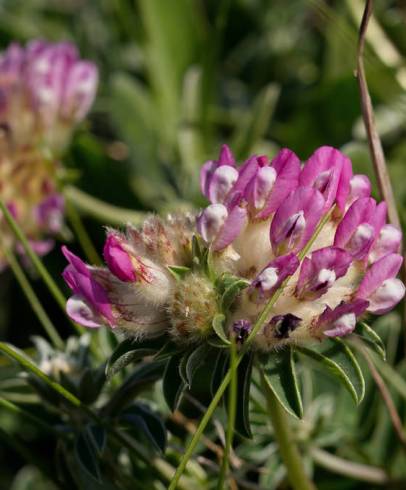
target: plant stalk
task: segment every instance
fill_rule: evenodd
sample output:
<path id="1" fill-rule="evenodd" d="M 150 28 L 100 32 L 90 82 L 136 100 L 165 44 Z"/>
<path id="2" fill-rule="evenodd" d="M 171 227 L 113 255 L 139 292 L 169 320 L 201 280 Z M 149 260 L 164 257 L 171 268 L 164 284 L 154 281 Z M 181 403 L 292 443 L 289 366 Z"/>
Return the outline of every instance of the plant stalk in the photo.
<path id="1" fill-rule="evenodd" d="M 287 414 L 271 390 L 266 388 L 266 383 L 263 373 L 261 369 L 261 381 L 264 389 L 263 390 L 266 398 L 268 410 L 274 430 L 274 434 L 279 447 L 279 451 L 286 468 L 289 481 L 294 490 L 315 490 L 316 488 L 306 474 L 301 456 L 292 434 Z"/>

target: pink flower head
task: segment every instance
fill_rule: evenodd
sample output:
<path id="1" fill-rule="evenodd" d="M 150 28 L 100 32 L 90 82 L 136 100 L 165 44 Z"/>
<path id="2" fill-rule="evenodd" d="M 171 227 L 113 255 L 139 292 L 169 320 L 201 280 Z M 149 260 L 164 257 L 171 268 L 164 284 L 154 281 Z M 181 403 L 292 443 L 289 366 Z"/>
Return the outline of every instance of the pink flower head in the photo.
<path id="1" fill-rule="evenodd" d="M 64 211 L 65 205 L 63 196 L 60 194 L 52 194 L 44 199 L 37 207 L 35 211 L 37 221 L 40 227 L 54 234 L 59 232 L 63 225 Z"/>
<path id="2" fill-rule="evenodd" d="M 327 292 L 328 289 L 334 284 L 336 280 L 345 275 L 352 261 L 351 255 L 344 250 L 336 247 L 327 247 L 314 251 L 309 258 L 305 258 L 302 264 L 299 277 L 297 284 L 295 293 L 298 298 L 310 300 L 318 298 Z"/>
<path id="3" fill-rule="evenodd" d="M 196 224 L 197 230 L 207 244 L 211 244 L 212 250 L 217 251 L 222 250 L 235 240 L 241 232 L 247 222 L 247 210 L 237 205 L 229 212 L 224 204 L 213 204 L 209 206 L 198 216 Z"/>
<path id="4" fill-rule="evenodd" d="M 311 186 L 320 191 L 325 199 L 325 210 L 329 209 L 335 201 L 339 209 L 344 212 L 346 200 L 350 190 L 350 181 L 352 174 L 352 168 L 350 160 L 337 149 L 328 146 L 324 146 L 317 149 L 309 159 L 305 165 L 300 176 L 299 182 L 301 186 Z"/>
<path id="5" fill-rule="evenodd" d="M 377 206 L 375 200 L 371 198 L 365 197 L 357 200 L 352 204 L 344 216 L 337 228 L 334 240 L 334 245 L 345 249 L 357 260 L 362 260 L 367 256 L 376 236 L 384 224 L 386 215 L 386 207 L 385 203 L 381 203 Z"/>
<path id="6" fill-rule="evenodd" d="M 110 302 L 106 291 L 93 277 L 91 268 L 85 264 L 82 260 L 67 249 L 64 245 L 62 251 L 69 263 L 63 273 L 63 278 L 74 294 L 67 302 L 67 313 L 73 320 L 82 325 L 89 327 L 98 327 L 104 323 L 108 323 L 111 327 L 115 327 L 115 320 Z"/>
<path id="7" fill-rule="evenodd" d="M 286 200 L 284 200 L 277 210 L 271 224 L 270 231 L 270 238 L 273 250 L 276 255 L 281 255 L 290 252 L 295 253 L 302 249 L 310 238 L 322 215 L 325 204 L 324 198 L 318 190 L 308 187 L 299 187 L 292 192 Z"/>
<path id="8" fill-rule="evenodd" d="M 258 300 L 261 301 L 271 296 L 280 286 L 285 279 L 295 273 L 299 265 L 299 261 L 296 255 L 292 253 L 278 257 L 271 261 L 252 282 L 251 288 L 253 292 L 257 292 Z"/>
<path id="9" fill-rule="evenodd" d="M 395 277 L 400 269 L 403 259 L 401 255 L 393 253 L 383 257 L 372 264 L 372 265 L 367 271 L 357 290 L 356 297 L 369 301 L 368 311 L 378 315 L 386 313 L 394 307 L 405 295 L 405 287 L 403 283 Z"/>
<path id="10" fill-rule="evenodd" d="M 368 301 L 357 299 L 350 303 L 342 303 L 334 309 L 327 306 L 325 310 L 318 320 L 318 327 L 324 328 L 324 335 L 331 337 L 341 337 L 352 333 L 356 325 L 357 319 L 368 307 Z"/>
<path id="11" fill-rule="evenodd" d="M 247 185 L 244 192 L 244 197 L 252 211 L 253 215 L 261 219 L 265 219 L 273 213 L 290 193 L 297 188 L 300 171 L 300 162 L 298 158 L 294 153 L 287 149 L 282 149 L 269 165 L 267 157 L 259 157 L 255 160 L 257 165 L 255 173 Z"/>

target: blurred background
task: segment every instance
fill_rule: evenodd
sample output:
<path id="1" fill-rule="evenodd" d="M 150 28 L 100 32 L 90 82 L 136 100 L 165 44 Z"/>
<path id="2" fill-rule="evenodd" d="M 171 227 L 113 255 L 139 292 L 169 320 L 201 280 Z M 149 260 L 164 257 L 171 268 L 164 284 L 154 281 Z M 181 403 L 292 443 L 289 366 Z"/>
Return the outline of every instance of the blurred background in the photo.
<path id="1" fill-rule="evenodd" d="M 97 249 L 101 250 L 105 224 L 118 224 L 126 215 L 117 208 L 162 212 L 199 207 L 198 169 L 205 160 L 216 157 L 221 143 L 228 143 L 240 161 L 256 151 L 272 156 L 280 147 L 290 147 L 304 161 L 319 145 L 326 144 L 342 148 L 352 159 L 355 171 L 368 174 L 375 182 L 361 119 L 358 89 L 355 77 L 357 31 L 364 5 L 362 0 L 172 0 L 0 0 L 0 43 L 2 50 L 12 41 L 25 42 L 35 37 L 54 41 L 71 40 L 77 44 L 82 56 L 97 62 L 101 73 L 99 92 L 91 115 L 78 131 L 64 163 L 67 168 L 68 193 L 83 214 L 84 223 Z M 406 193 L 406 2 L 402 0 L 377 0 L 367 36 L 366 63 L 368 80 L 402 221 L 405 217 Z M 22 347 L 30 346 L 30 335 L 40 333 L 40 327 L 11 273 L 7 271 L 0 276 L 0 337 Z M 389 359 L 394 363 L 401 357 L 400 322 L 397 312 L 386 317 L 382 331 L 390 344 Z M 34 286 L 51 317 L 65 336 L 69 330 L 42 283 L 37 281 Z M 375 452 L 372 457 L 377 465 L 388 457 L 391 437 L 383 449 L 382 428 L 372 437 Z M 54 277 L 59 279 L 64 263 L 58 247 L 44 260 Z M 0 488 L 20 466 L 17 458 L 9 467 L 0 466 Z M 107 203 L 109 222 L 102 218 Z M 365 488 L 347 484 L 336 488 Z M 72 235 L 72 249 L 80 250 Z M 329 490 L 337 487 L 327 478 Z M 382 427 L 389 422 L 382 416 Z M 2 378 L 8 377 L 4 368 Z"/>

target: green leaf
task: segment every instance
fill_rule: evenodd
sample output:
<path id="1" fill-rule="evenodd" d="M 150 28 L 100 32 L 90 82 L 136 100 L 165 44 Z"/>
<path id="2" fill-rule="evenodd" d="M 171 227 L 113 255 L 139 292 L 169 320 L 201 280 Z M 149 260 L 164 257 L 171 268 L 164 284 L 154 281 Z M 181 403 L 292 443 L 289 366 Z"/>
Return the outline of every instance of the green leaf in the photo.
<path id="1" fill-rule="evenodd" d="M 139 342 L 135 341 L 132 339 L 127 339 L 120 343 L 111 356 L 106 366 L 106 374 L 108 381 L 121 370 L 131 363 L 144 357 L 155 354 L 158 349 L 162 346 L 162 337 L 154 339 L 149 339 Z"/>
<path id="2" fill-rule="evenodd" d="M 144 436 L 154 449 L 164 453 L 167 440 L 165 427 L 160 417 L 151 410 L 146 404 L 141 403 L 137 403 L 124 410 L 124 411 L 120 416 L 120 422 L 124 424 L 124 429 L 128 430 L 132 436 L 138 439 L 140 434 Z"/>
<path id="3" fill-rule="evenodd" d="M 212 323 L 213 329 L 214 331 L 222 342 L 222 343 L 226 345 L 226 346 L 231 344 L 225 333 L 224 329 L 224 325 L 225 315 L 220 313 L 214 316 Z"/>
<path id="4" fill-rule="evenodd" d="M 228 350 L 221 349 L 218 352 L 215 362 L 210 385 L 210 389 L 212 396 L 214 396 L 222 381 L 224 377 L 228 367 L 229 363 L 229 354 Z"/>
<path id="5" fill-rule="evenodd" d="M 349 369 L 348 371 L 340 365 L 340 363 L 325 355 L 327 353 L 321 353 L 314 350 L 299 346 L 297 346 L 296 350 L 314 361 L 326 371 L 339 380 L 343 384 L 354 400 L 357 405 L 360 400 L 357 390 L 349 376 L 353 375 L 353 369 Z M 330 350 L 329 354 L 342 361 L 343 355 L 338 353 L 338 349 L 336 346 L 336 350 Z M 356 374 L 355 382 L 357 386 L 361 383 Z M 348 360 L 346 364 L 348 368 Z"/>
<path id="6" fill-rule="evenodd" d="M 179 281 L 183 279 L 185 275 L 189 273 L 192 270 L 188 267 L 184 266 L 178 266 L 175 265 L 171 266 L 167 266 L 167 268 L 174 278 Z"/>
<path id="7" fill-rule="evenodd" d="M 221 301 L 221 307 L 224 312 L 228 312 L 233 303 L 240 292 L 244 289 L 250 284 L 249 281 L 240 278 L 236 278 L 225 290 L 222 296 Z"/>
<path id="8" fill-rule="evenodd" d="M 249 413 L 250 389 L 254 354 L 251 352 L 246 354 L 239 364 L 237 372 L 237 384 L 238 388 L 237 399 L 237 407 L 235 425 L 235 430 L 242 436 L 248 438 L 252 438 L 252 434 L 250 426 Z"/>
<path id="9" fill-rule="evenodd" d="M 89 476 L 95 480 L 100 484 L 102 480 L 101 477 L 101 473 L 99 463 L 99 459 L 95 450 L 93 440 L 89 438 L 89 433 L 88 435 L 87 428 L 78 435 L 75 444 L 74 451 L 74 455 L 77 462 L 82 471 Z"/>
<path id="10" fill-rule="evenodd" d="M 385 346 L 382 340 L 376 332 L 369 326 L 363 322 L 359 322 L 356 326 L 354 333 L 361 337 L 364 343 L 370 348 L 374 351 L 384 360 L 386 360 L 386 351 Z"/>
<path id="11" fill-rule="evenodd" d="M 283 351 L 271 353 L 267 357 L 263 367 L 264 375 L 267 385 L 287 412 L 296 417 L 301 418 L 303 415 L 303 406 L 295 368 L 294 353 L 292 348 L 288 346 Z"/>
<path id="12" fill-rule="evenodd" d="M 173 342 L 173 341 L 170 340 L 164 344 L 154 357 L 154 361 L 161 361 L 166 360 L 179 353 L 180 349 L 178 345 Z"/>
<path id="13" fill-rule="evenodd" d="M 203 344 L 195 348 L 192 352 L 187 359 L 186 368 L 186 381 L 189 388 L 192 384 L 193 378 L 196 372 L 199 368 L 204 362 L 208 355 L 210 348 L 207 344 Z"/>
<path id="14" fill-rule="evenodd" d="M 180 354 L 173 356 L 168 360 L 164 373 L 163 378 L 163 392 L 165 400 L 169 408 L 173 411 L 177 408 L 179 401 L 185 387 L 185 383 L 182 378 L 180 374 L 179 365 L 183 356 Z"/>
<path id="15" fill-rule="evenodd" d="M 105 371 L 106 369 L 103 363 L 98 369 L 85 368 L 82 374 L 80 379 L 78 392 L 78 396 L 80 400 L 87 404 L 93 403 L 99 395 L 104 385 L 106 380 L 106 376 Z"/>

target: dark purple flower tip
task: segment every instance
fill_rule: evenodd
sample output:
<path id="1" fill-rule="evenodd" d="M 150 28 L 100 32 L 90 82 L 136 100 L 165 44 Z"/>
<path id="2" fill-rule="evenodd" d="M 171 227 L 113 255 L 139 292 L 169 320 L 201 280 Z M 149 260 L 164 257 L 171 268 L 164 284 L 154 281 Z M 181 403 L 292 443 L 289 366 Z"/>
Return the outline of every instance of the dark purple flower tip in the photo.
<path id="1" fill-rule="evenodd" d="M 291 333 L 300 325 L 302 319 L 294 315 L 289 313 L 290 314 L 280 315 L 274 316 L 269 323 L 268 327 L 271 328 L 274 338 L 279 339 L 285 339 L 289 338 Z M 265 327 L 267 330 L 269 328 Z"/>
<path id="2" fill-rule="evenodd" d="M 44 199 L 37 207 L 35 211 L 36 218 L 38 223 L 41 227 L 54 234 L 59 232 L 63 225 L 63 221 L 65 206 L 65 202 L 63 196 L 59 194 L 54 194 Z"/>
<path id="3" fill-rule="evenodd" d="M 317 326 L 324 330 L 324 335 L 331 337 L 339 337 L 351 334 L 356 325 L 357 319 L 362 313 L 364 313 L 368 306 L 368 301 L 360 299 L 357 299 L 350 303 L 345 303 L 343 302 L 334 309 L 332 309 L 327 306 L 325 310 L 319 318 Z"/>
<path id="4" fill-rule="evenodd" d="M 300 264 L 296 255 L 292 253 L 284 256 L 278 257 L 270 262 L 253 281 L 250 288 L 251 290 L 251 294 L 256 300 L 260 302 L 269 297 L 276 291 L 287 277 L 295 273 Z"/>
<path id="5" fill-rule="evenodd" d="M 62 276 L 67 284 L 74 293 L 76 299 L 78 298 L 87 305 L 88 309 L 101 317 L 104 323 L 108 323 L 111 327 L 115 327 L 115 320 L 111 304 L 106 291 L 94 278 L 90 268 L 78 257 L 68 250 L 66 246 L 62 246 L 62 251 L 69 263 L 63 272 Z M 69 308 L 68 314 L 72 313 L 72 309 Z M 79 321 L 73 317 L 74 321 Z M 83 323 L 81 323 L 86 326 L 90 326 Z"/>
<path id="6" fill-rule="evenodd" d="M 336 247 L 326 247 L 313 252 L 311 256 L 305 258 L 302 264 L 299 277 L 297 284 L 295 293 L 298 298 L 310 300 L 316 299 L 325 294 L 338 278 L 343 277 L 346 273 L 352 261 L 352 256 L 344 250 Z"/>
<path id="7" fill-rule="evenodd" d="M 236 337 L 236 341 L 241 344 L 245 342 L 245 341 L 248 337 L 252 329 L 252 325 L 250 321 L 243 319 L 234 322 L 232 326 L 232 330 L 234 333 Z"/>
<path id="8" fill-rule="evenodd" d="M 286 200 L 284 200 L 277 210 L 271 224 L 270 231 L 270 238 L 273 250 L 276 255 L 283 255 L 289 252 L 295 253 L 302 249 L 303 247 L 311 237 L 322 215 L 325 202 L 323 197 L 319 191 L 313 188 L 299 187 L 292 192 Z"/>
<path id="9" fill-rule="evenodd" d="M 352 174 L 352 168 L 351 161 L 337 149 L 328 146 L 324 146 L 317 149 L 309 159 L 302 170 L 299 181 L 299 185 L 304 186 L 312 186 L 321 192 L 325 200 L 325 210 L 329 210 L 335 201 L 339 209 L 344 212 L 346 200 L 350 190 L 350 181 Z"/>
<path id="10" fill-rule="evenodd" d="M 382 224 L 382 217 L 386 209 L 384 203 L 377 207 L 374 199 L 370 198 L 360 198 L 350 206 L 337 228 L 334 240 L 334 246 L 346 249 L 356 260 L 362 260 L 367 256 L 376 236 L 377 230 Z"/>
<path id="11" fill-rule="evenodd" d="M 123 244 L 124 238 L 115 233 L 108 233 L 103 252 L 104 258 L 109 269 L 117 278 L 124 282 L 135 282 L 137 278 L 136 272 L 130 255 L 125 249 Z"/>
<path id="12" fill-rule="evenodd" d="M 383 314 L 391 310 L 405 295 L 405 286 L 400 280 L 395 278 L 401 266 L 403 259 L 401 255 L 393 253 L 385 256 L 373 263 L 368 270 L 360 284 L 356 294 L 357 298 L 365 299 L 369 301 L 368 311 L 378 315 Z"/>

